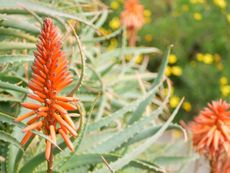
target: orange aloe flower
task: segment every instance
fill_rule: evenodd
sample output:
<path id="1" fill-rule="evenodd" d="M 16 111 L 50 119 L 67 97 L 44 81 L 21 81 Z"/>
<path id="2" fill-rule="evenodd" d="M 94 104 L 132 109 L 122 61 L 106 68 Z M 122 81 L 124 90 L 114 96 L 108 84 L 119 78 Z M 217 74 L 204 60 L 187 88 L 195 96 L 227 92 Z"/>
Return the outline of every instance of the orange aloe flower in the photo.
<path id="1" fill-rule="evenodd" d="M 222 163 L 224 158 L 229 157 L 230 153 L 230 110 L 229 112 L 230 105 L 226 101 L 220 100 L 218 101 L 214 101 L 208 104 L 208 107 L 204 108 L 200 113 L 194 120 L 190 125 L 192 133 L 193 144 L 196 150 L 203 154 L 207 156 L 211 163 L 212 168 L 213 172 L 217 173 L 221 168 Z"/>
<path id="2" fill-rule="evenodd" d="M 218 101 L 212 101 L 214 102 L 208 104 L 208 107 L 204 108 L 204 110 L 200 112 L 200 113 L 195 119 L 191 126 L 193 138 L 193 143 L 196 149 L 202 153 L 208 154 L 208 155 L 212 156 L 216 156 L 220 152 L 224 151 L 228 152 L 230 148 L 230 110 L 229 112 L 230 105 L 226 101 L 220 100 Z"/>
<path id="3" fill-rule="evenodd" d="M 211 172 L 214 173 L 230 173 L 230 159 L 229 155 L 225 153 L 226 154 L 222 154 L 215 157 L 217 158 L 214 158 L 210 159 Z"/>
<path id="4" fill-rule="evenodd" d="M 143 26 L 144 22 L 144 9 L 143 5 L 140 4 L 138 0 L 126 0 L 125 3 L 125 8 L 123 12 L 121 14 L 121 21 L 122 25 L 126 27 L 128 33 L 129 43 L 130 46 L 135 46 L 136 40 L 137 31 Z"/>
<path id="5" fill-rule="evenodd" d="M 226 158 L 228 159 L 223 160 L 224 163 L 223 164 L 224 166 L 222 168 L 222 172 L 225 173 L 230 173 L 230 157 Z M 221 171 L 220 170 L 220 172 L 221 172 Z"/>
<path id="6" fill-rule="evenodd" d="M 63 51 L 60 49 L 62 48 L 61 39 L 57 29 L 50 18 L 46 18 L 44 22 L 37 46 L 37 51 L 34 52 L 35 59 L 32 68 L 32 77 L 28 85 L 33 93 L 27 95 L 38 103 L 22 103 L 22 106 L 26 108 L 32 110 L 27 113 L 16 118 L 15 121 L 18 122 L 28 118 L 31 118 L 27 123 L 27 127 L 22 130 L 26 133 L 20 144 L 25 144 L 31 138 L 35 136 L 30 130 L 36 130 L 44 132 L 52 141 L 56 142 L 56 134 L 60 134 L 63 138 L 70 150 L 73 151 L 74 149 L 73 145 L 68 136 L 69 132 L 72 136 L 76 136 L 77 134 L 75 126 L 73 122 L 68 114 L 67 110 L 76 110 L 76 107 L 72 103 L 78 102 L 76 98 L 71 97 L 59 96 L 58 93 L 64 88 L 72 82 L 72 76 L 68 70 L 68 63 Z M 46 144 L 46 159 L 48 160 L 50 156 L 51 152 L 51 144 L 47 139 Z"/>

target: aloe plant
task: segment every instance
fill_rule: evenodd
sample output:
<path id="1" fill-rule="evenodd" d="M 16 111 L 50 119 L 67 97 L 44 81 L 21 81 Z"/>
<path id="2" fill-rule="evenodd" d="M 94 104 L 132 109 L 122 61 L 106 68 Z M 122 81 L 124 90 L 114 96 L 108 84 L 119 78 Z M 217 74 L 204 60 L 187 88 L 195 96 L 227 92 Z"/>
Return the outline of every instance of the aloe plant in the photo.
<path id="1" fill-rule="evenodd" d="M 90 1 L 53 1 L 52 5 L 45 2 L 8 0 L 6 1 L 0 0 L 0 29 L 1 33 L 0 50 L 0 131 L 1 148 L 0 153 L 1 173 L 18 173 L 45 172 L 47 168 L 44 153 L 45 143 L 43 138 L 47 139 L 47 136 L 37 131 L 33 131 L 37 136 L 25 146 L 21 146 L 20 141 L 23 135 L 21 130 L 25 127 L 24 123 L 16 123 L 13 119 L 26 111 L 19 104 L 29 99 L 25 95 L 30 92 L 27 88 L 28 80 L 31 76 L 31 63 L 34 59 L 33 54 L 42 19 L 46 17 L 51 17 L 59 27 L 63 37 L 64 50 L 69 60 L 70 69 L 74 77 L 74 82 L 61 93 L 65 95 L 71 93 L 80 100 L 77 105 L 78 111 L 72 112 L 80 115 L 83 124 L 78 137 L 72 139 L 75 150 L 72 154 L 68 151 L 62 139 L 58 138 L 58 147 L 53 149 L 54 159 L 54 172 L 134 172 L 166 172 L 166 167 L 161 165 L 172 163 L 176 165 L 193 160 L 197 157 L 191 153 L 188 146 L 184 155 L 178 156 L 172 155 L 181 150 L 174 141 L 170 141 L 170 146 L 174 149 L 171 156 L 165 155 L 166 151 L 170 153 L 168 143 L 157 142 L 166 130 L 179 130 L 186 138 L 186 132 L 180 125 L 172 123 L 181 104 L 171 113 L 167 106 L 170 93 L 170 82 L 164 75 L 170 48 L 163 59 L 161 66 L 157 73 L 153 73 L 147 70 L 145 62 L 138 66 L 134 61 L 137 56 L 145 54 L 157 54 L 162 56 L 159 49 L 152 47 L 127 47 L 124 28 L 105 36 L 101 35 L 99 29 L 106 20 L 109 12 L 103 5 L 94 3 Z M 104 45 L 113 37 L 118 37 L 122 40 L 120 46 L 112 50 L 108 50 Z M 128 62 L 124 59 L 128 55 L 133 58 Z M 166 87 L 169 91 L 165 96 L 162 92 Z M 90 6 L 94 10 L 89 10 L 83 6 Z M 77 121 L 79 117 L 72 118 Z M 71 30 L 76 30 L 77 35 Z M 147 153 L 153 151 L 152 155 Z M 76 8 L 71 7 L 76 4 Z"/>

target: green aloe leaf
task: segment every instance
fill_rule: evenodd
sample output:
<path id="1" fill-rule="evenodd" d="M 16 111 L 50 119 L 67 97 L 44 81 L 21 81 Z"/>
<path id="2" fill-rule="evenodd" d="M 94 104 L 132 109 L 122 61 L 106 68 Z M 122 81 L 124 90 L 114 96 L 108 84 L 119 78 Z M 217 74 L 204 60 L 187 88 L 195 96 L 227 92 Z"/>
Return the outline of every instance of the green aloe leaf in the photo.
<path id="1" fill-rule="evenodd" d="M 154 159 L 154 163 L 158 164 L 159 165 L 165 165 L 176 164 L 180 163 L 178 164 L 188 163 L 188 162 L 196 160 L 198 157 L 199 159 L 199 156 L 195 154 L 194 154 L 190 156 L 168 156 L 156 157 L 158 158 Z"/>
<path id="2" fill-rule="evenodd" d="M 34 57 L 33 59 L 33 56 L 21 55 L 0 55 L 0 64 L 9 63 L 22 62 L 33 61 Z"/>
<path id="3" fill-rule="evenodd" d="M 118 148 L 123 144 L 143 130 L 143 126 L 144 127 L 149 124 L 152 120 L 158 116 L 163 112 L 164 104 L 162 104 L 158 109 L 154 111 L 148 116 L 144 117 L 135 123 L 131 125 L 112 136 L 108 139 L 99 145 L 94 146 L 89 152 L 94 153 L 105 153 L 110 152 Z"/>
<path id="4" fill-rule="evenodd" d="M 137 147 L 131 151 L 127 153 L 121 158 L 117 160 L 114 162 L 110 163 L 110 165 L 114 171 L 116 171 L 122 168 L 128 164 L 134 159 L 150 147 L 163 133 L 168 127 L 176 115 L 179 109 L 183 102 L 183 99 L 182 99 L 177 107 L 169 118 L 162 126 L 152 137 L 148 138 L 145 142 L 141 144 Z M 101 173 L 105 172 L 107 168 L 103 167 L 105 168 L 98 169 L 95 173 Z"/>
<path id="5" fill-rule="evenodd" d="M 0 82 L 0 88 L 2 89 L 4 89 L 8 90 L 6 89 L 20 92 L 27 94 L 29 93 L 29 90 L 26 89 L 22 87 L 18 86 L 14 84 L 9 83 L 1 81 Z"/>
<path id="6" fill-rule="evenodd" d="M 133 137 L 126 143 L 123 145 L 126 146 L 136 143 L 152 136 L 163 126 L 161 125 L 157 125 L 155 126 L 154 126 L 147 128 L 143 130 L 139 133 Z M 184 135 L 184 138 L 187 139 L 187 135 L 185 130 L 179 125 L 175 124 L 170 124 L 167 129 L 168 130 L 174 129 L 182 131 Z"/>
<path id="7" fill-rule="evenodd" d="M 127 55 L 134 54 L 134 55 L 145 54 L 154 53 L 159 54 L 162 52 L 158 49 L 153 47 L 148 48 L 150 47 L 138 47 L 134 48 L 128 47 L 126 49 L 122 50 L 122 48 L 118 48 L 107 52 L 101 55 L 100 54 L 100 59 L 102 59 L 114 57 L 119 57 L 122 51 L 123 55 Z"/>
<path id="8" fill-rule="evenodd" d="M 133 115 L 132 115 L 130 120 L 129 123 L 130 124 L 134 122 L 140 118 L 144 112 L 148 104 L 149 105 L 151 103 L 152 99 L 155 94 L 156 93 L 153 93 L 149 95 L 147 99 L 140 104 L 138 106 Z M 154 80 L 154 84 L 153 82 L 152 88 L 155 88 L 158 84 L 159 86 L 159 84 L 163 78 L 165 71 L 168 61 L 168 57 L 169 57 L 171 50 L 169 46 L 169 48 L 165 58 L 163 60 L 163 64 L 162 62 L 157 78 Z"/>
<path id="9" fill-rule="evenodd" d="M 34 34 L 38 34 L 40 33 L 40 29 L 29 22 L 18 17 L 1 14 L 0 15 L 1 26 L 9 27 L 17 29 L 28 32 Z M 1 7 L 3 7 L 2 5 L 7 2 L 10 2 L 8 1 L 1 0 L 0 3 L 1 4 L 0 11 L 4 8 Z"/>
<path id="10" fill-rule="evenodd" d="M 16 122 L 14 121 L 14 117 L 11 116 L 4 113 L 0 112 L 0 122 L 7 123 L 11 125 L 14 125 L 20 127 L 18 128 L 23 128 L 26 126 L 24 124 L 20 122 Z"/>
<path id="11" fill-rule="evenodd" d="M 58 10 L 46 7 L 37 3 L 30 2 L 25 0 L 21 0 L 19 3 L 17 0 L 12 0 L 8 1 L 0 0 L 1 7 L 0 8 L 0 12 L 10 14 L 28 14 L 29 12 L 21 8 L 20 5 L 34 12 L 39 15 L 46 16 L 51 16 L 58 19 L 57 17 L 61 17 L 67 19 L 73 19 L 90 26 L 96 29 L 96 26 L 95 26 L 87 20 L 82 17 L 79 17 L 79 16 L 66 13 L 59 11 Z"/>
<path id="12" fill-rule="evenodd" d="M 11 28 L 1 27 L 0 28 L 0 32 L 2 35 L 6 35 L 14 37 L 16 37 L 28 40 L 29 41 L 35 42 L 37 41 L 36 37 L 33 36 L 20 30 Z"/>
<path id="13" fill-rule="evenodd" d="M 101 163 L 103 163 L 103 161 L 101 157 L 102 156 L 108 161 L 114 161 L 122 157 L 122 156 L 114 154 L 103 154 L 103 155 L 95 153 L 96 154 L 82 154 L 76 155 L 69 160 L 68 164 L 65 164 L 62 168 L 61 170 L 64 172 L 67 171 L 67 172 L 72 170 L 72 169 L 80 167 L 89 165 L 93 165 Z M 157 165 L 147 162 L 140 160 L 132 160 L 129 164 L 128 166 L 144 169 L 143 170 L 155 171 L 159 171 L 160 169 Z M 107 170 L 104 172 L 108 172 L 108 168 Z M 162 172 L 161 170 L 160 172 Z"/>
<path id="14" fill-rule="evenodd" d="M 3 131 L 0 131 L 0 140 L 2 140 L 6 142 L 10 143 L 19 148 L 22 149 L 22 148 L 21 144 L 16 140 L 18 139 L 16 139 L 9 134 Z"/>
<path id="15" fill-rule="evenodd" d="M 12 50 L 16 50 L 31 49 L 35 49 L 36 47 L 34 43 L 15 42 L 1 41 L 0 44 L 0 50 L 3 51 Z"/>
<path id="16" fill-rule="evenodd" d="M 105 118 L 103 118 L 98 121 L 97 121 L 89 126 L 89 131 L 92 131 L 98 129 L 102 127 L 107 126 L 116 119 L 121 117 L 126 113 L 130 111 L 136 110 L 137 107 L 140 107 L 142 110 L 144 106 L 144 108 L 149 104 L 149 100 L 152 99 L 152 98 L 158 90 L 158 89 L 161 85 L 161 82 L 159 82 L 155 84 L 154 85 L 148 93 L 142 98 L 128 105 L 113 113 L 109 116 Z M 162 81 L 164 69 L 167 64 L 167 56 L 164 60 L 160 73 L 158 73 L 159 79 L 156 80 Z M 156 49 L 153 49 L 147 50 L 151 52 Z M 136 49 L 132 49 L 133 52 Z M 140 49 L 140 50 L 145 51 L 141 49 Z M 138 51 L 138 48 L 136 48 L 137 49 Z"/>

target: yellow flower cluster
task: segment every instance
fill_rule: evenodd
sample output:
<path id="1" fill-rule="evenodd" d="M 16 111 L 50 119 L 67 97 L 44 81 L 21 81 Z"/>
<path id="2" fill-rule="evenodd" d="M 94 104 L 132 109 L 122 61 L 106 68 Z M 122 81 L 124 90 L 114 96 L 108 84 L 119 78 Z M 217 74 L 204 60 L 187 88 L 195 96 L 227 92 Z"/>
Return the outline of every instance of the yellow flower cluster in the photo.
<path id="1" fill-rule="evenodd" d="M 171 98 L 170 96 L 169 104 L 171 108 L 176 108 L 180 101 L 180 98 L 177 96 L 172 96 Z"/>
<path id="2" fill-rule="evenodd" d="M 171 94 L 169 101 L 169 106 L 172 108 L 176 108 L 178 105 L 180 101 L 180 97 L 178 97 L 178 96 L 174 94 L 174 87 L 172 87 L 171 90 L 170 96 Z M 186 101 L 185 101 L 182 106 L 182 107 L 186 112 L 190 112 L 192 108 L 192 106 L 190 102 Z M 168 89 L 167 88 L 163 90 L 163 95 L 166 96 L 168 92 Z"/>
<path id="3" fill-rule="evenodd" d="M 136 64 L 141 64 L 143 60 L 143 55 L 139 55 L 135 57 L 131 56 L 132 55 L 127 55 L 126 57 L 125 55 L 125 60 L 129 62 L 130 60 L 131 62 L 132 58 L 135 58 L 135 60 L 134 60 Z"/>
<path id="4" fill-rule="evenodd" d="M 196 56 L 196 58 L 197 60 L 206 64 L 212 64 L 214 60 L 214 59 L 213 55 L 208 53 L 206 54 L 198 53 Z"/>
<path id="5" fill-rule="evenodd" d="M 110 4 L 111 9 L 116 10 L 118 9 L 120 5 L 118 1 L 112 1 Z"/>
<path id="6" fill-rule="evenodd" d="M 192 107 L 191 103 L 187 101 L 185 102 L 184 102 L 182 106 L 183 108 L 186 112 L 190 112 Z"/>
<path id="7" fill-rule="evenodd" d="M 223 76 L 222 76 L 219 81 L 221 86 L 227 85 L 228 84 L 228 80 L 227 77 Z"/>
<path id="8" fill-rule="evenodd" d="M 144 37 L 145 41 L 147 42 L 151 42 L 153 40 L 153 36 L 150 34 L 146 34 Z"/>
<path id="9" fill-rule="evenodd" d="M 165 75 L 168 76 L 174 75 L 175 76 L 181 76 L 182 74 L 182 68 L 180 66 L 174 65 L 177 61 L 177 59 L 176 55 L 172 54 L 170 55 L 169 56 L 169 60 L 168 60 L 170 65 L 173 65 L 171 66 L 167 66 L 165 71 Z"/>
<path id="10" fill-rule="evenodd" d="M 172 54 L 170 54 L 169 57 L 168 62 L 169 60 L 169 64 L 175 64 L 177 61 L 177 59 L 176 55 Z"/>
<path id="11" fill-rule="evenodd" d="M 151 23 L 152 20 L 151 15 L 152 17 L 152 12 L 150 10 L 146 9 L 144 11 L 144 20 L 145 24 L 147 24 Z"/>
<path id="12" fill-rule="evenodd" d="M 220 89 L 222 96 L 226 97 L 230 95 L 230 85 L 228 83 L 228 78 L 224 76 L 222 76 L 219 80 L 220 85 Z"/>
<path id="13" fill-rule="evenodd" d="M 197 21 L 203 20 L 201 19 L 203 18 L 201 13 L 197 12 L 193 14 L 193 18 Z"/>
<path id="14" fill-rule="evenodd" d="M 205 64 L 213 64 L 215 61 L 215 64 L 218 70 L 221 70 L 219 71 L 223 70 L 224 67 L 222 63 L 221 62 L 221 56 L 219 54 L 215 54 L 213 55 L 208 53 L 204 54 L 202 53 L 198 53 L 196 56 L 197 61 L 202 62 Z"/>
<path id="15" fill-rule="evenodd" d="M 226 1 L 224 0 L 213 0 L 214 4 L 222 9 L 225 9 L 227 5 Z"/>
<path id="16" fill-rule="evenodd" d="M 114 17 L 109 23 L 110 28 L 112 28 L 114 30 L 118 29 L 121 25 L 120 20 L 118 17 Z"/>
<path id="17" fill-rule="evenodd" d="M 180 98 L 179 97 L 174 95 L 175 96 L 170 97 L 169 104 L 171 108 L 176 108 L 178 105 L 180 101 Z M 186 101 L 185 101 L 182 106 L 182 107 L 186 112 L 190 112 L 192 108 L 192 106 L 190 102 Z"/>

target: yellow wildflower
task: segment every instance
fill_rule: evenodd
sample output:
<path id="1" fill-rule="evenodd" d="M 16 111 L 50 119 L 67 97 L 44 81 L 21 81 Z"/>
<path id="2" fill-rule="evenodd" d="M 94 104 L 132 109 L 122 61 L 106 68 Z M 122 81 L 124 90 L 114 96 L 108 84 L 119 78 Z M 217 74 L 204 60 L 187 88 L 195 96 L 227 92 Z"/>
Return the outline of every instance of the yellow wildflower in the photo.
<path id="1" fill-rule="evenodd" d="M 143 60 L 143 55 L 138 55 L 135 60 L 136 65 L 137 64 L 141 64 Z"/>
<path id="2" fill-rule="evenodd" d="M 114 17 L 109 23 L 109 26 L 113 29 L 118 29 L 120 26 L 120 19 L 118 17 Z"/>
<path id="3" fill-rule="evenodd" d="M 190 103 L 186 101 L 186 102 L 183 103 L 183 108 L 186 112 L 190 112 L 192 107 Z"/>
<path id="4" fill-rule="evenodd" d="M 222 85 L 227 85 L 228 81 L 227 77 L 223 76 L 222 76 L 219 81 L 220 83 L 220 85 L 224 86 Z"/>
<path id="5" fill-rule="evenodd" d="M 165 74 L 166 76 L 170 76 L 172 72 L 171 67 L 167 66 L 165 70 Z"/>
<path id="6" fill-rule="evenodd" d="M 147 42 L 151 42 L 153 40 L 153 36 L 149 34 L 146 34 L 144 37 L 144 38 Z"/>
<path id="7" fill-rule="evenodd" d="M 110 7 L 114 10 L 118 9 L 119 7 L 119 3 L 116 1 L 112 1 L 110 5 Z"/>
<path id="8" fill-rule="evenodd" d="M 152 14 L 153 13 L 149 10 L 145 9 L 144 12 L 144 17 L 150 17 Z"/>
<path id="9" fill-rule="evenodd" d="M 227 14 L 226 18 L 227 16 L 227 20 L 230 24 L 230 14 Z"/>
<path id="10" fill-rule="evenodd" d="M 224 85 L 226 86 L 221 86 L 221 90 L 220 88 L 221 91 L 221 94 L 225 97 L 227 97 L 230 93 L 230 85 Z"/>
<path id="11" fill-rule="evenodd" d="M 213 62 L 213 56 L 210 54 L 205 54 L 203 58 L 203 62 L 206 64 L 212 64 Z"/>
<path id="12" fill-rule="evenodd" d="M 193 18 L 198 21 L 202 20 L 202 15 L 198 12 L 197 12 L 193 14 Z"/>
<path id="13" fill-rule="evenodd" d="M 143 55 L 139 55 L 136 57 L 130 56 L 132 55 L 129 55 L 125 56 L 126 61 L 128 61 L 128 62 L 132 60 L 132 58 L 135 58 L 135 63 L 137 64 L 141 64 L 141 63 L 143 60 Z"/>
<path id="14" fill-rule="evenodd" d="M 201 53 L 199 53 L 196 55 L 196 59 L 201 62 L 202 60 L 203 62 L 204 57 L 205 56 Z"/>
<path id="15" fill-rule="evenodd" d="M 170 54 L 169 57 L 168 62 L 169 60 L 169 64 L 175 64 L 177 60 L 177 59 L 176 55 L 172 54 Z"/>
<path id="16" fill-rule="evenodd" d="M 177 66 L 173 66 L 171 72 L 172 70 L 172 74 L 176 76 L 180 76 L 182 74 L 182 70 L 181 67 Z"/>
<path id="17" fill-rule="evenodd" d="M 223 9 L 226 8 L 227 4 L 225 0 L 213 0 L 214 4 L 219 7 Z"/>
<path id="18" fill-rule="evenodd" d="M 180 99 L 178 96 L 172 96 L 169 101 L 170 106 L 171 108 L 175 108 L 179 103 Z"/>

